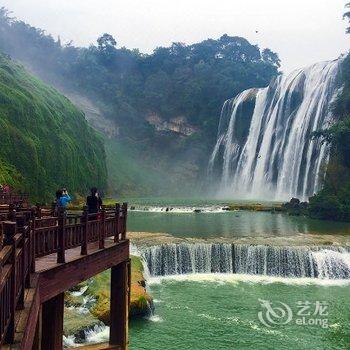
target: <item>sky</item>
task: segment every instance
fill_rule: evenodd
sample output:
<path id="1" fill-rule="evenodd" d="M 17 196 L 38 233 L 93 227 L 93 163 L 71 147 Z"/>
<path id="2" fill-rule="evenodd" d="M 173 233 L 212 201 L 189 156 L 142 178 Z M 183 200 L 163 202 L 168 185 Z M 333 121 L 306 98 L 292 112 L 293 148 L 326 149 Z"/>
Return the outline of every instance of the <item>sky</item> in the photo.
<path id="1" fill-rule="evenodd" d="M 42 29 L 56 37 L 59 35 L 64 43 L 73 40 L 74 45 L 85 46 L 95 42 L 98 36 L 106 32 L 111 34 L 116 38 L 118 45 L 130 48 L 138 48 L 142 52 L 151 53 L 153 49 L 159 46 L 168 46 L 173 42 L 195 43 L 210 38 L 217 38 L 226 33 L 232 36 L 241 36 L 263 48 L 267 47 L 278 53 L 282 61 L 282 69 L 286 72 L 320 61 L 334 59 L 349 49 L 350 35 L 345 35 L 346 21 L 342 20 L 346 0 L 143 0 L 0 0 L 0 6 L 4 6 L 12 11 L 14 16 Z"/>

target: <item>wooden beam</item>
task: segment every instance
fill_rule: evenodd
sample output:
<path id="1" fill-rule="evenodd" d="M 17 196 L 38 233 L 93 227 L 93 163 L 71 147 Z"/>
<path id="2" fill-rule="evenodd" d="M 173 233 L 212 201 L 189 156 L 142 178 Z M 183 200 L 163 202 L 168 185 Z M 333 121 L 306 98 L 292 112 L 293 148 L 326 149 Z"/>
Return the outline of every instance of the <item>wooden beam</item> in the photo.
<path id="1" fill-rule="evenodd" d="M 41 310 L 40 310 L 37 321 L 34 337 L 33 342 L 32 350 L 41 350 L 41 343 L 42 333 L 41 335 L 42 329 L 42 314 Z"/>
<path id="2" fill-rule="evenodd" d="M 25 290 L 25 300 L 24 304 L 25 306 L 24 310 L 18 311 L 18 319 L 16 327 L 15 343 L 21 344 L 21 350 L 30 350 L 37 349 L 34 347 L 35 335 L 38 322 L 39 324 L 40 305 L 39 292 L 37 287 L 38 285 L 38 275 L 34 275 L 36 276 L 32 276 L 32 281 L 31 283 L 33 287 Z"/>
<path id="3" fill-rule="evenodd" d="M 111 280 L 110 313 L 110 333 L 109 344 L 115 346 L 119 346 L 123 349 L 127 349 L 128 341 L 128 322 L 129 300 L 129 275 L 130 261 L 125 261 L 111 268 Z"/>
<path id="4" fill-rule="evenodd" d="M 63 329 L 64 307 L 64 293 L 62 293 L 49 300 L 45 302 L 42 306 L 42 328 L 41 349 L 59 350 L 63 350 Z"/>
<path id="5" fill-rule="evenodd" d="M 54 296 L 71 288 L 79 283 L 100 273 L 120 263 L 129 259 L 129 241 L 123 241 L 105 249 L 83 256 L 79 254 L 80 249 L 78 247 L 78 254 L 76 259 L 65 264 L 60 264 L 56 267 L 42 272 L 40 274 L 40 298 L 41 302 L 45 302 Z"/>

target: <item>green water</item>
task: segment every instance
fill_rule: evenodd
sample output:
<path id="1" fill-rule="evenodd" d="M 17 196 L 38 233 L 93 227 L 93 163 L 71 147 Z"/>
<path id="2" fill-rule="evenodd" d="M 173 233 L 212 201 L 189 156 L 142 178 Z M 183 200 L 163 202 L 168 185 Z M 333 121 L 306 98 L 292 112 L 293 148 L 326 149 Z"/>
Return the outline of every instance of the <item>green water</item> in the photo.
<path id="1" fill-rule="evenodd" d="M 128 230 L 135 232 L 144 232 L 167 233 L 177 236 L 184 237 L 212 238 L 219 237 L 244 237 L 267 236 L 289 236 L 299 234 L 335 234 L 350 235 L 350 223 L 346 223 L 316 220 L 305 217 L 297 217 L 279 213 L 244 211 L 239 211 L 229 212 L 225 211 L 217 212 L 214 210 L 223 208 L 230 203 L 217 200 L 208 200 L 200 199 L 196 200 L 180 199 L 128 199 L 129 207 L 134 207 L 143 209 L 162 208 L 178 208 L 193 211 L 185 212 L 176 212 L 134 211 L 129 211 L 128 224 Z M 212 210 L 215 212 L 208 212 L 194 213 L 193 210 L 197 208 Z"/>
<path id="2" fill-rule="evenodd" d="M 295 217 L 282 214 L 273 214 L 266 212 L 256 212 L 246 211 L 214 213 L 168 213 L 146 212 L 133 212 L 129 212 L 128 230 L 136 232 L 146 232 L 169 233 L 176 236 L 187 237 L 198 237 L 202 238 L 209 237 L 240 237 L 263 236 L 267 235 L 276 236 L 288 236 L 300 233 L 333 234 L 343 234 L 350 235 L 350 223 L 337 223 L 310 219 L 303 217 Z"/>
<path id="3" fill-rule="evenodd" d="M 211 275 L 204 277 L 200 275 L 180 276 L 173 279 L 164 279 L 150 286 L 150 291 L 155 300 L 155 315 L 148 319 L 132 321 L 130 327 L 130 350 L 165 350 L 174 349 L 213 350 L 233 349 L 242 350 L 259 349 L 283 350 L 316 349 L 335 350 L 350 349 L 350 285 L 318 285 L 307 283 L 303 280 L 283 280 L 268 278 L 268 283 L 261 277 L 230 275 L 223 276 Z M 282 214 L 242 211 L 237 212 L 179 213 L 140 211 L 130 211 L 128 225 L 129 231 L 168 233 L 182 237 L 210 238 L 221 237 L 258 237 L 262 236 L 287 237 L 303 234 L 332 235 L 350 235 L 350 224 L 319 221 L 301 217 L 293 217 Z M 265 326 L 258 320 L 258 312 L 262 310 L 259 299 L 275 302 L 281 301 L 289 306 L 293 313 L 293 320 L 286 325 Z M 318 301 L 325 301 L 329 304 L 327 317 L 317 317 L 321 319 L 327 318 L 328 328 L 312 325 L 297 325 L 297 301 L 316 303 Z M 216 201 L 144 200 L 130 201 L 131 205 L 192 207 L 207 206 L 219 207 L 228 204 Z"/>
<path id="4" fill-rule="evenodd" d="M 279 282 L 266 284 L 260 282 L 232 281 L 227 282 L 213 281 L 170 281 L 151 286 L 151 290 L 156 302 L 156 315 L 149 320 L 132 321 L 130 332 L 131 350 L 150 349 L 154 350 L 177 349 L 192 349 L 196 350 L 207 349 L 252 349 L 261 350 L 266 349 L 277 350 L 288 349 L 292 350 L 305 349 L 331 349 L 338 350 L 350 348 L 350 305 L 349 300 L 350 286 L 329 286 L 284 284 Z M 289 305 L 293 313 L 293 319 L 288 325 L 275 325 L 270 328 L 262 324 L 258 318 L 258 312 L 262 310 L 259 299 L 275 302 L 281 301 Z M 329 304 L 322 314 L 306 318 L 317 318 L 328 323 L 328 328 L 323 328 L 319 325 L 298 325 L 294 322 L 302 317 L 295 314 L 300 310 L 297 306 L 297 301 L 310 302 L 312 306 L 305 313 L 314 312 L 316 301 L 325 301 Z"/>

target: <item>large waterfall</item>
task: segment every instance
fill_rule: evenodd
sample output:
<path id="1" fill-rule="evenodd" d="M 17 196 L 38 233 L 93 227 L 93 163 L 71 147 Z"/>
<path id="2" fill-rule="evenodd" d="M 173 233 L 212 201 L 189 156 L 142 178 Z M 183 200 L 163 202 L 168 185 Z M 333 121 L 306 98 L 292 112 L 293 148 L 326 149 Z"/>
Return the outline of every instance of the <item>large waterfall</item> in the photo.
<path id="1" fill-rule="evenodd" d="M 324 247 L 277 247 L 258 245 L 197 243 L 193 244 L 182 243 L 180 244 L 169 244 L 143 248 L 142 255 L 146 263 L 151 276 L 160 276 L 199 273 L 230 273 L 287 277 L 305 277 L 327 279 L 350 279 L 350 252 L 348 248 L 328 246 Z"/>
<path id="2" fill-rule="evenodd" d="M 319 63 L 305 69 L 297 70 L 289 75 L 282 75 L 273 80 L 267 88 L 257 89 L 251 89 L 243 92 L 233 99 L 226 101 L 222 110 L 217 139 L 209 164 L 209 169 L 214 179 L 215 183 L 219 183 L 219 195 L 227 197 L 261 199 L 273 199 L 284 200 L 296 197 L 305 199 L 316 192 L 319 188 L 329 156 L 329 147 L 320 141 L 311 139 L 313 132 L 327 127 L 332 120 L 330 109 L 331 103 L 337 93 L 337 77 L 340 70 L 341 59 L 335 61 Z"/>

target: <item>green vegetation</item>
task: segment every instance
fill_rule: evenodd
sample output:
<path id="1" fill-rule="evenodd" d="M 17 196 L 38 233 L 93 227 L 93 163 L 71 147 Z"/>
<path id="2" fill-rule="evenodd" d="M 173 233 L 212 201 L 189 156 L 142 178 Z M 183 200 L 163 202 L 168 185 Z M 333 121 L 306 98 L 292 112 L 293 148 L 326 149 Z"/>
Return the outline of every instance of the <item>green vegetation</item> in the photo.
<path id="1" fill-rule="evenodd" d="M 314 196 L 310 198 L 309 215 L 316 218 L 344 221 L 350 221 L 350 54 L 344 60 L 342 64 L 342 71 L 340 83 L 343 87 L 333 107 L 333 112 L 339 120 L 328 129 L 316 133 L 314 137 L 321 137 L 323 141 L 331 144 L 331 159 L 326 172 L 325 182 L 322 190 Z M 344 18 L 350 21 L 350 13 L 349 11 L 344 14 Z M 350 26 L 346 31 L 350 34 Z M 350 2 L 346 6 L 350 9 Z"/>
<path id="2" fill-rule="evenodd" d="M 76 341 L 84 342 L 85 338 L 85 331 L 93 329 L 95 325 L 99 325 L 101 322 L 96 318 L 95 318 L 89 313 L 83 315 L 77 311 L 72 308 L 65 308 L 64 313 L 64 325 L 63 332 L 66 337 L 71 335 L 75 336 Z"/>
<path id="3" fill-rule="evenodd" d="M 205 176 L 209 153 L 215 141 L 220 112 L 223 102 L 247 88 L 266 86 L 278 74 L 279 60 L 278 55 L 268 49 L 263 50 L 240 37 L 224 35 L 216 40 L 210 39 L 194 44 L 174 43 L 169 47 L 159 47 L 151 54 L 145 54 L 123 47 L 119 48 L 115 39 L 109 34 L 102 35 L 95 45 L 85 48 L 62 44 L 43 31 L 10 17 L 5 8 L 0 10 L 0 49 L 27 65 L 39 76 L 68 94 L 83 96 L 93 102 L 107 120 L 112 121 L 117 131 L 109 142 L 108 157 L 111 190 L 120 195 L 132 195 L 167 194 L 164 190 L 185 194 L 198 189 L 195 185 L 201 177 Z M 176 130 L 177 122 L 184 131 Z"/>
<path id="4" fill-rule="evenodd" d="M 66 186 L 73 193 L 84 193 L 92 184 L 102 188 L 106 187 L 106 176 L 105 156 L 103 144 L 86 122 L 82 113 L 73 106 L 68 99 L 61 95 L 55 90 L 27 73 L 22 66 L 14 62 L 7 56 L 0 53 L 0 183 L 8 183 L 18 190 L 28 192 L 33 200 L 51 200 L 58 187 Z"/>
<path id="5" fill-rule="evenodd" d="M 343 88 L 334 105 L 334 112 L 338 119 L 338 121 L 328 129 L 316 133 L 315 137 L 322 137 L 324 141 L 330 143 L 332 148 L 331 153 L 331 159 L 327 169 L 325 181 L 323 189 L 314 196 L 310 198 L 309 212 L 312 217 L 326 219 L 344 221 L 350 221 L 350 54 L 345 59 L 342 65 L 342 72 L 341 81 Z"/>

